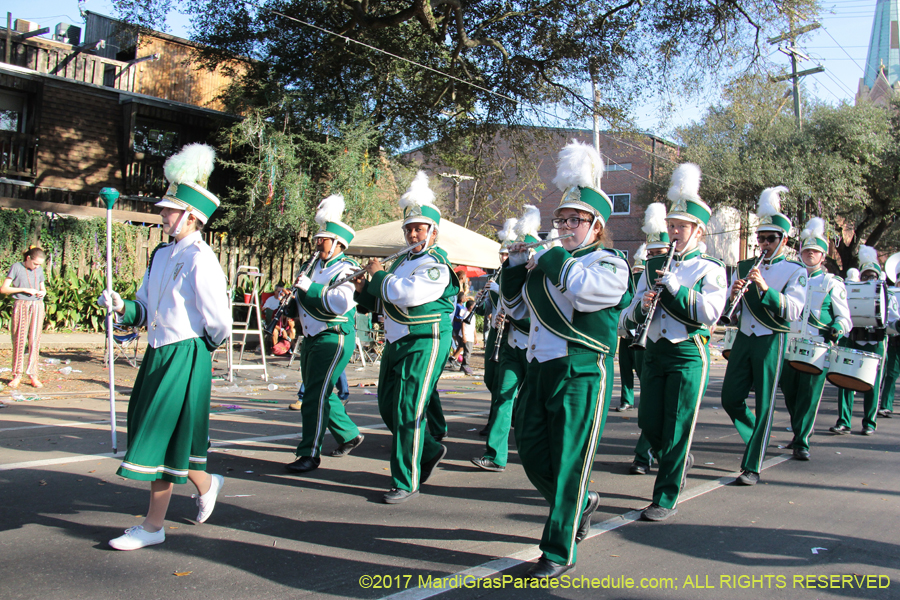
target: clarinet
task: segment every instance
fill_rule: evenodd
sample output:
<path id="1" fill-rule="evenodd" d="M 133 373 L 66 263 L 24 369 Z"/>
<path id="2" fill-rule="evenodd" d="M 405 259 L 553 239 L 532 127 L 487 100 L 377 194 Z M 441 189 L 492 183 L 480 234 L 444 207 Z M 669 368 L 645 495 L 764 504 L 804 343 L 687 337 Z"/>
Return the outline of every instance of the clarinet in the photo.
<path id="1" fill-rule="evenodd" d="M 727 326 L 731 325 L 734 320 L 734 314 L 743 296 L 751 285 L 749 281 L 742 286 L 730 307 L 728 311 L 720 317 L 719 322 L 721 324 Z M 766 254 L 761 254 L 756 260 L 748 273 L 754 269 L 758 269 L 765 258 Z"/>
<path id="2" fill-rule="evenodd" d="M 658 305 L 660 296 L 665 286 L 661 283 L 657 282 L 653 289 L 655 295 L 647 311 L 645 320 L 639 324 L 635 332 L 635 338 L 629 347 L 632 349 L 644 350 L 648 340 L 649 327 L 651 323 Z M 660 277 L 669 271 L 676 249 L 676 242 L 671 242 L 663 268 L 663 273 Z"/>
<path id="3" fill-rule="evenodd" d="M 490 284 L 496 281 L 499 276 L 502 269 L 502 264 L 492 276 L 485 285 L 479 292 L 475 299 L 473 310 L 463 319 L 463 323 L 470 325 L 475 315 L 474 308 L 478 308 L 483 301 L 485 296 L 489 293 Z"/>
<path id="4" fill-rule="evenodd" d="M 270 335 L 274 332 L 275 327 L 290 302 L 294 296 L 293 289 L 292 292 L 288 294 L 281 301 L 273 316 L 272 320 L 265 326 L 263 330 L 265 334 Z M 312 257 L 302 267 L 297 277 L 308 276 L 312 269 L 318 256 L 314 253 Z"/>
<path id="5" fill-rule="evenodd" d="M 498 332 L 495 342 L 492 354 L 490 358 L 491 362 L 499 362 L 499 357 L 504 330 L 506 327 L 506 312 L 501 308 L 497 321 L 497 326 L 496 328 Z"/>

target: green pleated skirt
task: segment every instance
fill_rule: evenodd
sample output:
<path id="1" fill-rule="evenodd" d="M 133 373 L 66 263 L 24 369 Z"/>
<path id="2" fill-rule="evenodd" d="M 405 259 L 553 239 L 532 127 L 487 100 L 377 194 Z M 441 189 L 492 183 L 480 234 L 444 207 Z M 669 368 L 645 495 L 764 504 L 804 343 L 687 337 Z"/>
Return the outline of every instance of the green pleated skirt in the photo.
<path id="1" fill-rule="evenodd" d="M 148 348 L 141 365 L 129 403 L 127 416 L 128 444 L 126 455 L 117 473 L 126 478 L 146 481 L 163 480 L 175 483 L 186 483 L 189 469 L 206 471 L 207 453 L 209 442 L 209 410 L 211 387 L 211 354 L 200 339 L 192 338 L 157 348 Z"/>

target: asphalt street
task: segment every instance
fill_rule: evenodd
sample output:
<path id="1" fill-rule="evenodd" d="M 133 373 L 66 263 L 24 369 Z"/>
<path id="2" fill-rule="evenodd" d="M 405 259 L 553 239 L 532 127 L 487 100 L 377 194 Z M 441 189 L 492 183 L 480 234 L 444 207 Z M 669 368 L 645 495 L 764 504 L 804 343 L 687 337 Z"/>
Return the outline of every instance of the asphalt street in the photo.
<path id="1" fill-rule="evenodd" d="M 191 485 L 178 486 L 169 510 L 165 544 L 132 552 L 113 551 L 106 542 L 141 521 L 148 501 L 148 485 L 115 475 L 119 460 L 111 456 L 108 403 L 101 393 L 15 404 L 0 411 L 0 551 L 0 597 L 7 599 L 234 598 L 467 598 L 598 597 L 611 599 L 900 598 L 900 558 L 898 516 L 900 419 L 881 419 L 875 436 L 859 436 L 862 398 L 857 399 L 852 435 L 836 436 L 826 432 L 836 417 L 836 388 L 827 384 L 808 463 L 794 461 L 782 446 L 792 438 L 780 396 L 761 484 L 751 488 L 728 485 L 738 471 L 744 446 L 719 402 L 724 362 L 714 361 L 710 385 L 702 404 L 692 450 L 696 460 L 676 516 L 663 523 L 638 522 L 639 510 L 649 505 L 654 477 L 627 474 L 638 433 L 636 412 L 610 412 L 594 465 L 591 487 L 602 495 L 590 537 L 579 546 L 577 569 L 554 590 L 522 589 L 524 572 L 535 558 L 547 507 L 524 474 L 511 436 L 510 465 L 503 474 L 476 470 L 468 460 L 481 454 L 489 397 L 479 378 L 445 379 L 439 385 L 449 425 L 448 455 L 416 500 L 392 507 L 379 501 L 390 485 L 388 458 L 390 438 L 378 414 L 375 387 L 353 387 L 348 410 L 367 438 L 348 458 L 323 458 L 321 468 L 303 477 L 285 472 L 300 433 L 300 413 L 286 409 L 295 394 L 289 383 L 270 393 L 264 383 L 235 390 L 227 382 L 214 387 L 209 471 L 226 475 L 226 484 L 210 521 L 198 526 Z M 119 450 L 125 449 L 127 396 L 117 405 Z M 326 454 L 336 445 L 330 434 L 325 441 Z"/>

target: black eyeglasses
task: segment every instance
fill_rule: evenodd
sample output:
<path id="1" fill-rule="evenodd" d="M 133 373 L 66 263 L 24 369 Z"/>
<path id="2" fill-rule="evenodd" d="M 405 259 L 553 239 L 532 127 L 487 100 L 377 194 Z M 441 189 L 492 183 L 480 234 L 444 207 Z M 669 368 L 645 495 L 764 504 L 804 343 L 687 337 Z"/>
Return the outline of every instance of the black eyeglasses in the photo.
<path id="1" fill-rule="evenodd" d="M 551 221 L 553 226 L 558 229 L 565 225 L 569 229 L 577 229 L 582 222 L 589 222 L 592 220 L 578 217 L 569 217 L 567 218 L 556 218 Z"/>
<path id="2" fill-rule="evenodd" d="M 760 243 L 768 242 L 770 244 L 774 243 L 781 239 L 781 236 L 776 234 L 771 235 L 767 236 L 757 235 L 757 242 Z"/>

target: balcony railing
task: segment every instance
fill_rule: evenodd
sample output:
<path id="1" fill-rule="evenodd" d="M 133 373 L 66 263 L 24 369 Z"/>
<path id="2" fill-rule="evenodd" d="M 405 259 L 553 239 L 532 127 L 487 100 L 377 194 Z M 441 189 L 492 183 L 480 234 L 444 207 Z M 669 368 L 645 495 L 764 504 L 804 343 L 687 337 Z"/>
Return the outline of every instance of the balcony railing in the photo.
<path id="1" fill-rule="evenodd" d="M 23 177 L 35 177 L 37 170 L 37 159 L 38 137 L 31 135 L 7 131 L 0 131 L 0 175 L 13 175 Z"/>

